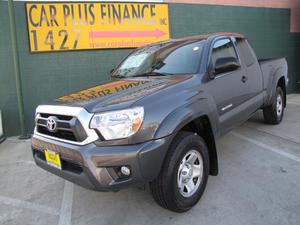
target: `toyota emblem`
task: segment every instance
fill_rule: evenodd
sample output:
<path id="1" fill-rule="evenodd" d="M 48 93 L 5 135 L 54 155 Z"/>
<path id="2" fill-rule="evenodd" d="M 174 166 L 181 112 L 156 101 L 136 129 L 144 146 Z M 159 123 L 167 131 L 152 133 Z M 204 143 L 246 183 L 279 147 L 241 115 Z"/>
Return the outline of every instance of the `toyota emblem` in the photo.
<path id="1" fill-rule="evenodd" d="M 57 127 L 56 117 L 50 116 L 52 117 L 48 117 L 47 120 L 47 129 L 51 132 L 55 132 Z"/>

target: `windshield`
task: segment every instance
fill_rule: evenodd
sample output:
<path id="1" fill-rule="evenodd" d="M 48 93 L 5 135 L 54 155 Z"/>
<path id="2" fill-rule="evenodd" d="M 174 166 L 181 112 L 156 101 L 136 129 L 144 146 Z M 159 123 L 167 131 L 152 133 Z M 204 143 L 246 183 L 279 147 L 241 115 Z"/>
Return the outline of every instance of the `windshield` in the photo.
<path id="1" fill-rule="evenodd" d="M 117 77 L 123 77 L 146 76 L 153 75 L 157 76 L 162 75 L 189 74 L 193 74 L 197 73 L 200 63 L 200 59 L 203 45 L 203 41 L 191 42 L 187 43 L 178 41 L 178 42 L 165 43 L 147 46 L 142 48 L 138 49 L 129 55 L 113 72 L 112 76 Z"/>

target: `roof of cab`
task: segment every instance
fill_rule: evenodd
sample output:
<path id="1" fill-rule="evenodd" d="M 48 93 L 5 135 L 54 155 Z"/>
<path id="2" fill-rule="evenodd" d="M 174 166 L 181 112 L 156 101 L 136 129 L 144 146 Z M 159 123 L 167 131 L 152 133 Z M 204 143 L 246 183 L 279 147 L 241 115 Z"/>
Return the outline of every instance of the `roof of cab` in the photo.
<path id="1" fill-rule="evenodd" d="M 209 38 L 220 37 L 224 36 L 241 38 L 245 38 L 242 34 L 229 32 L 217 32 L 215 33 L 210 33 L 199 35 L 190 36 L 179 38 L 174 38 L 167 40 L 150 44 L 150 46 L 160 44 L 167 43 L 165 44 L 172 43 L 183 43 L 199 41 L 206 40 Z"/>
<path id="2" fill-rule="evenodd" d="M 209 33 L 200 35 L 196 35 L 192 36 L 184 37 L 176 39 L 172 39 L 175 40 L 202 40 L 207 39 L 211 37 L 215 37 L 226 36 L 232 37 L 245 38 L 242 34 L 237 33 L 225 32 L 218 32 L 216 33 Z"/>

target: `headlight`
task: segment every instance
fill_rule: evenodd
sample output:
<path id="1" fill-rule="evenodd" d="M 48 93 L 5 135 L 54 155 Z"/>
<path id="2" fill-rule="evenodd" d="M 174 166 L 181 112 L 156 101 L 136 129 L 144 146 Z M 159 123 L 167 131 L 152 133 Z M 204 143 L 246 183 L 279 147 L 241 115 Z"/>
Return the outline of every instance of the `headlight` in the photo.
<path id="1" fill-rule="evenodd" d="M 136 133 L 140 128 L 143 121 L 144 113 L 144 107 L 134 107 L 136 108 L 128 109 L 124 110 L 114 111 L 103 113 L 95 114 L 91 120 L 90 124 L 90 128 L 97 129 L 106 140 L 110 140 L 117 139 L 126 138 Z"/>

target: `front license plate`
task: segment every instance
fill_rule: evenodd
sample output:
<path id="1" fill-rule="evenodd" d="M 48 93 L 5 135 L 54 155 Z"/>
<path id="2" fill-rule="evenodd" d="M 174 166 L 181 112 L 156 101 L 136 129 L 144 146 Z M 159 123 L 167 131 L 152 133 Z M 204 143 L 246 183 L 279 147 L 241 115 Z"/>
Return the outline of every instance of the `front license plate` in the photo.
<path id="1" fill-rule="evenodd" d="M 61 169 L 61 162 L 60 155 L 57 153 L 50 150 L 46 150 L 44 151 L 45 153 L 45 157 L 48 165 L 52 166 L 56 168 Z"/>

